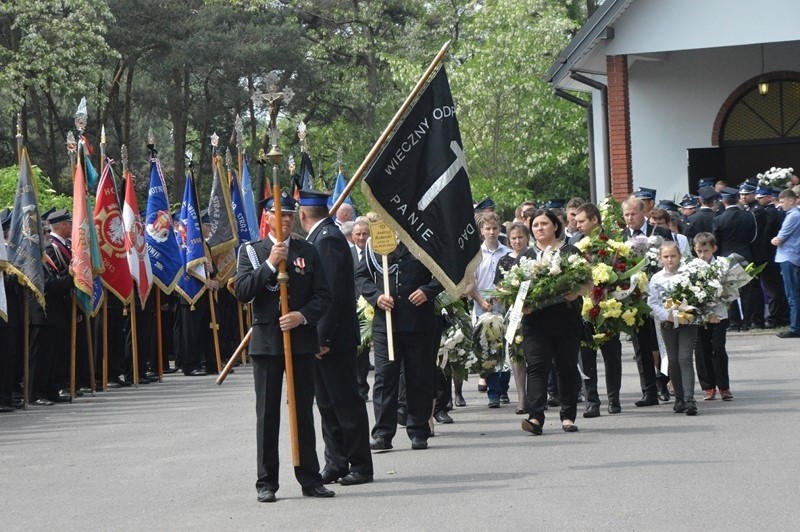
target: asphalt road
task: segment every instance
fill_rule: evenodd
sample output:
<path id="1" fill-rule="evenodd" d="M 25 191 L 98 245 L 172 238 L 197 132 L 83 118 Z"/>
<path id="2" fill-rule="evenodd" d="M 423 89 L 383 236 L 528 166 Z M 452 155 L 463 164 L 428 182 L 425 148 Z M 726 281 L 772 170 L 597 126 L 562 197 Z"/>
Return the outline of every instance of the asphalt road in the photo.
<path id="1" fill-rule="evenodd" d="M 337 497 L 324 500 L 303 498 L 291 470 L 287 422 L 283 418 L 281 487 L 277 504 L 258 504 L 255 489 L 255 413 L 250 368 L 238 368 L 220 388 L 211 377 L 167 376 L 163 383 L 106 392 L 68 404 L 0 415 L 0 527 L 5 530 L 367 530 L 539 530 L 551 529 L 635 530 L 796 530 L 799 515 L 797 490 L 800 425 L 800 341 L 763 334 L 730 334 L 728 343 L 734 402 L 700 402 L 697 417 L 672 414 L 671 405 L 635 409 L 639 383 L 630 343 L 623 342 L 623 414 L 597 418 L 576 420 L 581 432 L 566 435 L 560 429 L 557 413 L 551 409 L 541 438 L 522 432 L 513 405 L 490 411 L 474 380 L 464 385 L 468 406 L 452 412 L 455 424 L 439 425 L 427 451 L 412 451 L 403 431 L 394 439 L 395 451 L 374 455 L 375 483 L 349 487 L 332 486 Z"/>

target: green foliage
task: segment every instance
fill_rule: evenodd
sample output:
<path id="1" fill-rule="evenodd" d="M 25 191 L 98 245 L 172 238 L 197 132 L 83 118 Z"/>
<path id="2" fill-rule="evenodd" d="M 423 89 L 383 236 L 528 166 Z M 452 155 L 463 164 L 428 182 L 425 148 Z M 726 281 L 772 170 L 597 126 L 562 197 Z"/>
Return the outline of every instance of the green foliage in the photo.
<path id="1" fill-rule="evenodd" d="M 49 178 L 43 174 L 40 168 L 34 165 L 32 168 L 37 185 L 38 200 L 42 210 L 46 210 L 52 207 L 72 209 L 73 202 L 71 197 L 65 195 L 57 194 L 53 189 Z M 0 168 L 0 208 L 10 207 L 13 208 L 19 179 L 19 166 L 12 166 L 10 167 Z"/>
<path id="2" fill-rule="evenodd" d="M 585 110 L 554 96 L 551 87 L 543 79 L 543 75 L 577 26 L 569 17 L 561 0 L 535 0 L 524 2 L 513 0 L 489 0 L 465 22 L 460 44 L 453 54 L 457 64 L 450 68 L 451 85 L 456 102 L 475 200 L 491 195 L 502 208 L 512 209 L 526 199 L 544 200 L 588 195 Z"/>

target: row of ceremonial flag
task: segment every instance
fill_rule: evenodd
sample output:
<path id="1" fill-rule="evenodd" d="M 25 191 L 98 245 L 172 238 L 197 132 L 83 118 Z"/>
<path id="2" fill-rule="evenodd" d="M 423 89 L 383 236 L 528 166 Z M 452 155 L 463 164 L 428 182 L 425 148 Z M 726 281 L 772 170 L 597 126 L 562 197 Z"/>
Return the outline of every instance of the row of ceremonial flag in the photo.
<path id="1" fill-rule="evenodd" d="M 197 190 L 191 172 L 187 177 L 177 224 L 173 224 L 165 177 L 159 160 L 153 152 L 151 157 L 147 205 L 144 213 L 140 212 L 134 188 L 134 176 L 123 168 L 123 186 L 119 187 L 111 164 L 104 164 L 99 177 L 88 156 L 78 157 L 74 170 L 72 215 L 73 219 L 71 272 L 73 276 L 77 303 L 86 315 L 96 316 L 106 291 L 127 305 L 136 299 L 144 306 L 154 282 L 165 293 L 176 291 L 193 305 L 205 292 L 209 264 L 213 265 L 219 281 L 225 282 L 235 271 L 239 243 L 264 237 L 268 230 L 263 215 L 261 225 L 257 222 L 256 199 L 246 156 L 243 165 L 240 186 L 236 170 L 224 171 L 220 157 L 215 158 L 212 187 L 208 205 L 209 231 L 203 234 Z M 19 179 L 12 216 L 9 243 L 0 242 L 0 281 L 5 270 L 16 275 L 31 291 L 44 307 L 44 286 L 43 259 L 45 244 L 42 228 L 41 211 L 27 149 L 21 149 Z M 6 319 L 7 304 L 4 285 L 0 282 L 0 319 Z M 262 185 L 262 197 L 269 197 L 271 188 Z M 89 191 L 96 187 L 96 193 L 93 197 Z"/>
<path id="2" fill-rule="evenodd" d="M 121 220 L 111 165 L 105 165 L 98 188 L 96 207 L 92 210 L 84 175 L 93 176 L 87 157 L 85 175 L 80 159 L 75 170 L 72 270 L 83 310 L 91 314 L 98 303 L 98 277 L 108 290 L 124 301 L 129 301 L 135 282 L 142 305 L 154 281 L 166 294 L 175 290 L 192 303 L 204 292 L 208 262 L 213 263 L 218 281 L 225 282 L 235 271 L 238 243 L 267 235 L 264 215 L 258 228 L 255 204 L 246 158 L 242 170 L 242 190 L 232 169 L 226 175 L 219 157 L 215 157 L 212 188 L 208 210 L 210 228 L 207 235 L 202 233 L 196 188 L 191 175 L 187 176 L 177 233 L 173 227 L 163 172 L 153 149 L 151 155 L 149 191 L 145 220 L 140 220 L 132 185 L 133 177 L 127 172 L 123 215 Z M 359 177 L 365 168 L 362 189 L 371 206 L 454 297 L 460 296 L 480 260 L 480 239 L 474 217 L 469 179 L 453 98 L 442 62 L 450 43 L 444 45 L 353 178 Z M 26 149 L 21 151 L 20 180 L 15 202 L 7 259 L 0 251 L 0 265 L 22 277 L 21 281 L 32 289 L 38 300 L 44 305 L 42 265 L 43 240 L 40 215 Z M 292 195 L 313 185 L 313 173 L 310 157 L 304 151 L 298 176 L 292 176 Z M 264 165 L 259 163 L 258 190 L 266 198 L 269 193 Z M 346 188 L 346 179 L 339 173 L 331 200 L 332 205 Z M 94 224 L 89 220 L 89 212 L 93 212 Z"/>

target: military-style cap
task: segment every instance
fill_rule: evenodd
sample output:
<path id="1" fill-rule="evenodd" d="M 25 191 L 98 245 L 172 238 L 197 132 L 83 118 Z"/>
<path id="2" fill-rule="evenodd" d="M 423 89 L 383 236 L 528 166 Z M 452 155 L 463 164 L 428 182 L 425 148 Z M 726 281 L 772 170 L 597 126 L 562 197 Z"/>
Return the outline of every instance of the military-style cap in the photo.
<path id="1" fill-rule="evenodd" d="M 730 187 L 726 187 L 721 191 L 721 195 L 723 199 L 734 199 L 738 198 L 739 192 L 739 190 L 735 188 Z"/>
<path id="2" fill-rule="evenodd" d="M 699 194 L 702 199 L 707 202 L 712 201 L 718 199 L 720 195 L 713 186 L 706 186 L 699 189 Z"/>
<path id="3" fill-rule="evenodd" d="M 772 186 L 774 187 L 769 187 L 772 189 L 773 193 L 773 195 L 777 196 L 778 195 L 785 189 L 781 187 Z"/>
<path id="4" fill-rule="evenodd" d="M 680 207 L 687 208 L 695 208 L 699 206 L 699 202 L 698 202 L 697 198 L 689 194 L 687 194 L 682 197 L 680 204 L 679 202 Z"/>
<path id="5" fill-rule="evenodd" d="M 670 200 L 663 199 L 658 202 L 657 207 L 671 212 L 679 212 L 679 206 L 674 202 Z"/>
<path id="6" fill-rule="evenodd" d="M 55 224 L 64 221 L 71 221 L 71 215 L 68 209 L 61 209 L 53 211 L 47 218 L 47 221 L 51 224 Z"/>
<path id="7" fill-rule="evenodd" d="M 487 197 L 475 205 L 474 210 L 479 211 L 495 207 L 495 202 L 491 197 Z"/>
<path id="8" fill-rule="evenodd" d="M 567 201 L 563 199 L 552 199 L 545 202 L 543 206 L 544 209 L 563 209 Z"/>
<path id="9" fill-rule="evenodd" d="M 295 200 L 284 191 L 281 195 L 280 200 L 281 213 L 296 213 L 297 204 Z M 270 197 L 260 202 L 267 211 L 274 212 L 275 202 L 274 197 Z"/>
<path id="10" fill-rule="evenodd" d="M 746 181 L 739 185 L 739 189 L 738 189 L 740 194 L 753 194 L 756 190 L 757 187 Z"/>
<path id="11" fill-rule="evenodd" d="M 653 189 L 644 187 L 639 187 L 637 191 L 633 193 L 635 197 L 641 199 L 647 199 L 655 201 L 657 189 Z"/>
<path id="12" fill-rule="evenodd" d="M 699 180 L 697 186 L 699 192 L 699 189 L 701 189 L 705 187 L 714 187 L 715 182 L 713 178 L 704 178 Z"/>
<path id="13" fill-rule="evenodd" d="M 327 206 L 328 199 L 331 195 L 328 193 L 311 189 L 301 189 L 299 193 L 299 206 Z"/>
<path id="14" fill-rule="evenodd" d="M 12 210 L 9 208 L 5 208 L 0 211 L 0 225 L 2 225 L 2 229 L 5 230 L 9 229 L 10 227 L 12 215 Z"/>
<path id="15" fill-rule="evenodd" d="M 760 187 L 762 188 L 757 188 L 755 192 L 756 198 L 771 196 L 773 195 L 773 190 L 769 187 Z"/>
<path id="16" fill-rule="evenodd" d="M 46 211 L 41 214 L 41 219 L 45 221 L 47 221 L 49 216 L 55 212 L 57 208 L 53 207 Z"/>

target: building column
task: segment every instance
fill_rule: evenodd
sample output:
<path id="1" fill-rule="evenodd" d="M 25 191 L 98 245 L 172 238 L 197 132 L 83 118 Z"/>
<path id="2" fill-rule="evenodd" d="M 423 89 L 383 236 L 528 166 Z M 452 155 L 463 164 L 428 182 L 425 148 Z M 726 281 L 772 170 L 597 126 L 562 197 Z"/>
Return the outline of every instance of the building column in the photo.
<path id="1" fill-rule="evenodd" d="M 629 97 L 627 55 L 622 55 L 607 57 L 609 141 L 611 176 L 611 193 L 617 200 L 624 200 L 633 191 L 633 182 L 631 148 L 630 110 Z"/>

